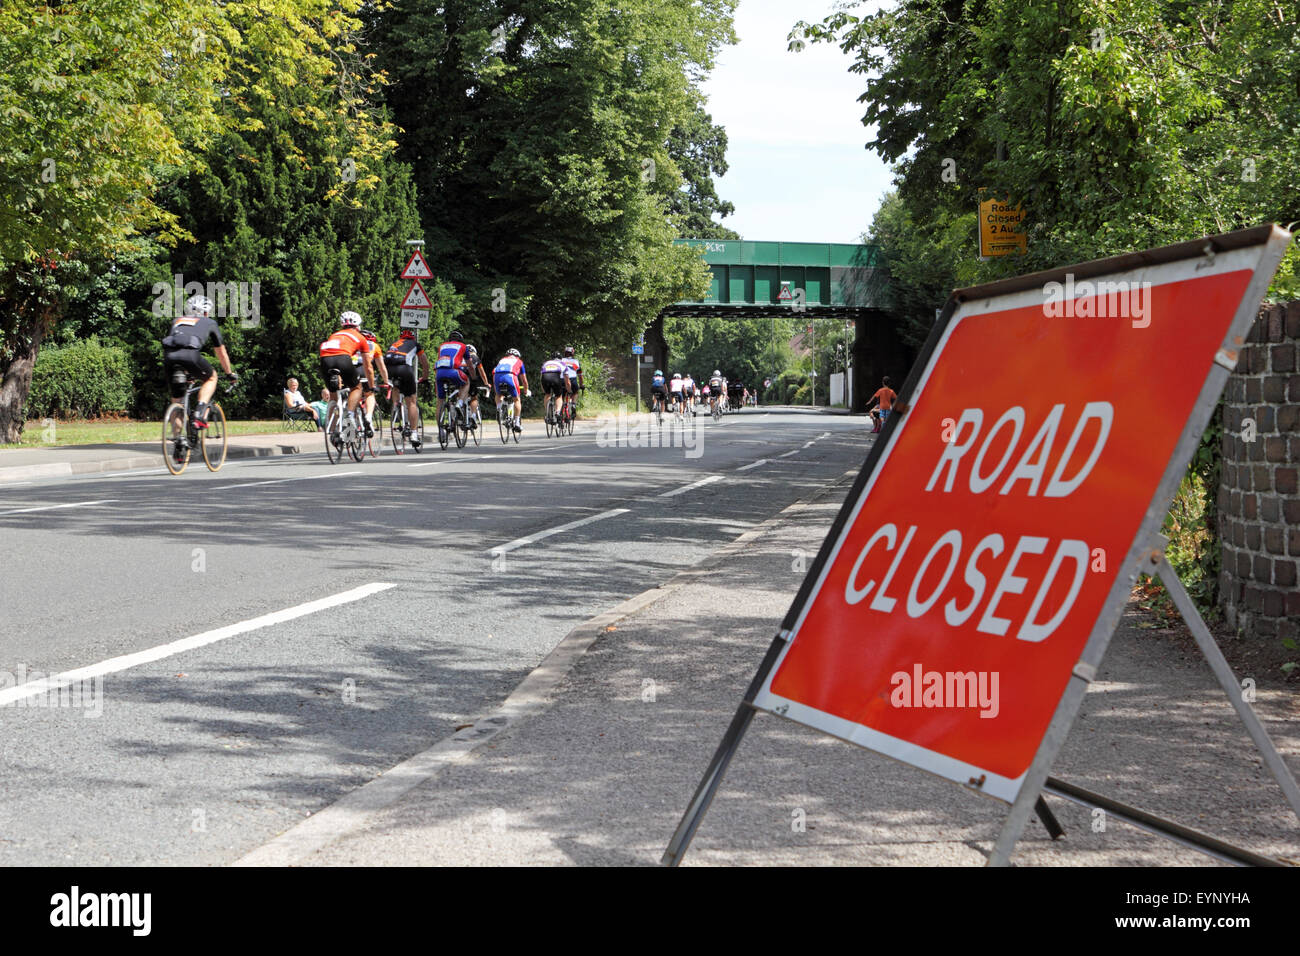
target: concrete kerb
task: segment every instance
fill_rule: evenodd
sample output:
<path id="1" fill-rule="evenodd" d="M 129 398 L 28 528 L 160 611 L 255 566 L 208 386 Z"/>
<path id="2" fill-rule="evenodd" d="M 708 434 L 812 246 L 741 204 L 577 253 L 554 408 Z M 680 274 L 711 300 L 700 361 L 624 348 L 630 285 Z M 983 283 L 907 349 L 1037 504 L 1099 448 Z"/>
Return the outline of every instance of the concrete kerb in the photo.
<path id="1" fill-rule="evenodd" d="M 31 478 L 62 477 L 149 468 L 162 465 L 161 452 L 154 454 L 72 461 L 52 462 L 30 465 L 0 467 L 0 482 Z M 303 449 L 300 445 L 288 444 L 277 444 L 267 446 L 231 445 L 227 450 L 227 460 L 302 454 Z"/>
<path id="2" fill-rule="evenodd" d="M 232 866 L 285 866 L 298 864 L 328 845 L 363 826 L 370 815 L 389 806 L 447 766 L 465 760 L 480 747 L 527 718 L 542 713 L 551 706 L 562 681 L 602 634 L 619 622 L 641 612 L 698 578 L 706 576 L 730 556 L 745 550 L 751 543 L 791 520 L 796 514 L 849 483 L 859 473 L 855 468 L 713 551 L 708 557 L 659 586 L 646 590 L 575 627 L 494 711 L 351 792 L 256 850 L 235 861 Z"/>

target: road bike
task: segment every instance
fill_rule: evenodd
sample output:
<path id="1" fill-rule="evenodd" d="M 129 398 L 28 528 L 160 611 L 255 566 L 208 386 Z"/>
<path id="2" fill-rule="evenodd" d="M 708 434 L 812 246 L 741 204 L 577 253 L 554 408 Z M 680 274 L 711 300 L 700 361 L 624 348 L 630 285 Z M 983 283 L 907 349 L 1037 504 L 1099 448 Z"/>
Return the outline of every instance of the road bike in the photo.
<path id="1" fill-rule="evenodd" d="M 394 452 L 398 455 L 403 455 L 408 444 L 419 454 L 422 450 L 424 439 L 424 432 L 418 404 L 416 408 L 416 417 L 414 423 L 409 422 L 405 399 L 399 393 L 394 403 L 390 424 L 390 435 Z"/>
<path id="2" fill-rule="evenodd" d="M 562 437 L 566 434 L 572 436 L 574 428 L 575 413 L 572 396 L 561 396 L 561 402 L 560 411 L 556 414 L 555 433 L 556 437 Z"/>
<path id="3" fill-rule="evenodd" d="M 481 444 L 483 434 L 482 405 L 489 395 L 490 389 L 485 386 L 476 386 L 481 396 L 477 408 L 468 409 L 468 420 L 473 426 L 469 430 L 477 447 Z"/>
<path id="4" fill-rule="evenodd" d="M 325 431 L 325 443 L 328 459 L 332 464 L 342 460 L 345 450 L 355 461 L 360 462 L 365 454 L 363 446 L 364 434 L 357 420 L 360 409 L 355 412 L 347 412 L 347 399 L 351 389 L 344 386 L 339 378 L 333 378 L 330 383 L 337 398 L 329 406 Z"/>
<path id="5" fill-rule="evenodd" d="M 511 437 L 518 443 L 520 434 L 514 430 L 513 399 L 504 395 L 498 395 L 497 404 L 497 417 L 501 440 L 502 444 L 508 444 Z"/>
<path id="6" fill-rule="evenodd" d="M 656 395 L 652 400 L 652 410 L 655 420 L 656 426 L 661 428 L 663 416 L 663 400 Z"/>
<path id="7" fill-rule="evenodd" d="M 193 380 L 192 376 L 185 375 L 186 390 L 182 399 L 172 402 L 164 412 L 162 434 L 162 453 L 169 473 L 178 474 L 184 471 L 190 460 L 193 448 L 197 445 L 208 469 L 214 473 L 223 466 L 227 453 L 227 429 L 225 416 L 220 404 L 214 401 L 209 404 L 206 429 L 196 427 L 191 410 L 191 397 L 197 394 L 202 384 Z"/>
<path id="8" fill-rule="evenodd" d="M 447 396 L 443 403 L 442 411 L 438 421 L 438 434 L 440 446 L 445 450 L 449 447 L 450 440 L 454 437 L 457 447 L 464 448 L 468 439 L 468 404 L 461 406 L 451 389 L 447 389 Z"/>

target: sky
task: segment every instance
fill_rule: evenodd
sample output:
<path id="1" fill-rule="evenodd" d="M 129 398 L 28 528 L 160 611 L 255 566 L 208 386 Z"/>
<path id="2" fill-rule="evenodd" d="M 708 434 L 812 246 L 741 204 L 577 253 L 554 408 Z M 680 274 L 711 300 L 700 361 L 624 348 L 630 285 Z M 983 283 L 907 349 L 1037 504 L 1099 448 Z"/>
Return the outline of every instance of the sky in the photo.
<path id="1" fill-rule="evenodd" d="M 860 122 L 865 108 L 855 101 L 865 88 L 863 78 L 847 72 L 852 59 L 833 44 L 810 44 L 800 53 L 787 51 L 787 35 L 797 20 L 818 21 L 833 11 L 834 0 L 740 0 L 734 19 L 739 43 L 722 49 L 717 65 L 703 87 L 714 122 L 725 127 L 728 135 L 728 174 L 715 180 L 720 198 L 735 203 L 736 213 L 721 221 L 745 239 L 859 243 L 891 181 L 886 165 L 864 148 L 870 133 Z"/>

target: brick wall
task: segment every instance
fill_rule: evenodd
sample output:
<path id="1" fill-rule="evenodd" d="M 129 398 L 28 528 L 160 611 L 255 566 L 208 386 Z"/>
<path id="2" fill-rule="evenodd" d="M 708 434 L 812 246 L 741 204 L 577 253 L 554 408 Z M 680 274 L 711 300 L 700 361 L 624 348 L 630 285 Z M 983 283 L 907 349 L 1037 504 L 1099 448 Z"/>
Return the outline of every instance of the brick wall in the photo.
<path id="1" fill-rule="evenodd" d="M 1222 471 L 1218 499 L 1221 552 L 1220 599 L 1227 622 L 1251 637 L 1300 637 L 1300 444 L 1300 301 L 1262 308 L 1226 388 L 1222 448 Z M 1249 440 L 1247 420 L 1254 420 L 1254 441 Z"/>

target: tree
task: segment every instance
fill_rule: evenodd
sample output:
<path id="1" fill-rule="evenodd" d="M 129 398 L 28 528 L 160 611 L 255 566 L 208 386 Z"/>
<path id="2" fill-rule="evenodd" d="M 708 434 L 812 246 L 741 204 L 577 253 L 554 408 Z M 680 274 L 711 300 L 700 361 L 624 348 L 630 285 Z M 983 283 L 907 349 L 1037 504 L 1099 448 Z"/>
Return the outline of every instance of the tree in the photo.
<path id="1" fill-rule="evenodd" d="M 671 130 L 688 118 L 697 98 L 693 88 L 731 34 L 732 1 L 586 0 L 413 0 L 373 18 L 383 66 L 395 79 L 386 96 L 396 121 L 405 131 L 399 156 L 414 169 L 431 264 L 471 302 L 465 330 L 490 339 L 551 340 L 562 334 L 597 341 L 624 340 L 647 325 L 663 305 L 706 290 L 708 275 L 696 251 L 674 246 L 667 198 L 682 181 L 666 145 Z"/>
<path id="2" fill-rule="evenodd" d="M 196 239 L 177 210 L 158 202 L 163 185 L 203 167 L 203 154 L 226 133 L 260 133 L 268 104 L 289 101 L 293 122 L 313 128 L 332 165 L 352 160 L 354 196 L 335 180 L 326 195 L 356 208 L 362 204 L 361 193 L 379 186 L 374 167 L 394 146 L 389 125 L 366 105 L 376 79 L 357 46 L 359 0 L 263 0 L 214 4 L 201 0 L 92 0 L 64 9 L 26 1 L 0 7 L 0 113 L 7 121 L 0 129 L 0 441 L 15 441 L 22 428 L 22 406 L 42 338 L 117 256 L 139 261 L 143 232 L 162 247 Z M 225 246 L 247 259 L 253 237 L 237 228 Z M 290 147 L 287 162 L 305 163 L 305 154 Z M 295 89 L 310 90 L 324 98 L 288 95 Z"/>
<path id="3" fill-rule="evenodd" d="M 78 269 L 65 267 L 87 249 L 117 251 L 143 226 L 151 223 L 165 230 L 175 224 L 151 199 L 160 174 L 185 160 L 183 147 L 216 129 L 217 80 L 227 64 L 219 41 L 211 54 L 194 46 L 198 36 L 226 42 L 232 38 L 218 8 L 195 0 L 147 0 L 137 3 L 92 0 L 69 9 L 21 0 L 0 6 L 0 162 L 0 442 L 15 442 L 22 429 L 22 408 L 41 341 L 56 320 Z"/>
<path id="4" fill-rule="evenodd" d="M 738 240 L 742 236 L 714 219 L 715 214 L 721 220 L 735 212 L 734 203 L 718 199 L 713 177 L 725 175 L 729 166 L 726 161 L 727 135 L 724 128 L 713 123 L 712 118 L 700 104 L 695 104 L 687 119 L 674 128 L 668 139 L 667 151 L 682 175 L 683 187 L 669 195 L 669 208 L 680 237 Z"/>

